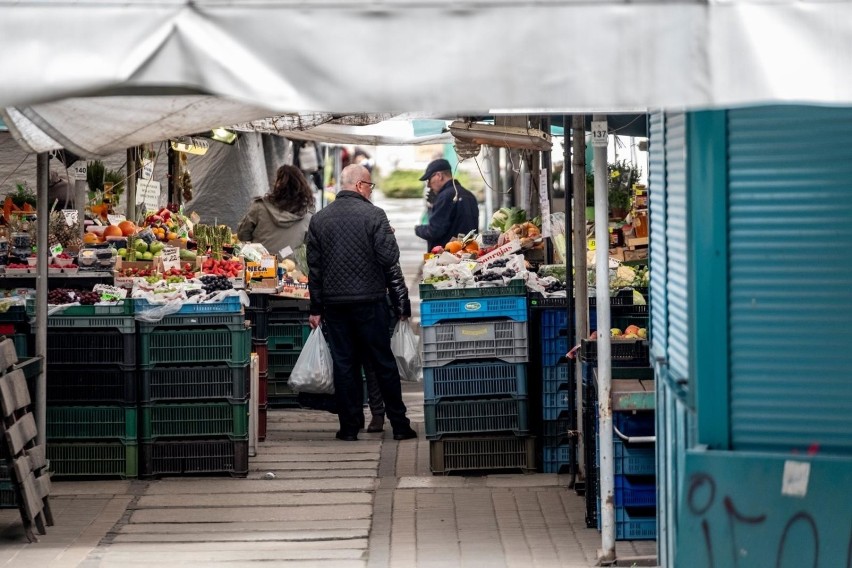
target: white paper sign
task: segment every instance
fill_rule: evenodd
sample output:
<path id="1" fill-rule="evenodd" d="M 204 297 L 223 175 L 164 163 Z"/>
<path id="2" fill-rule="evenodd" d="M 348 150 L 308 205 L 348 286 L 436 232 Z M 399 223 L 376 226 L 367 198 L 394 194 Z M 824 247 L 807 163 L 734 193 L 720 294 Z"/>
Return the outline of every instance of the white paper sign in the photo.
<path id="1" fill-rule="evenodd" d="M 540 213 L 542 221 L 541 230 L 542 237 L 547 238 L 551 237 L 550 208 L 550 204 L 548 196 L 548 190 L 547 169 L 541 168 L 539 179 L 540 183 L 539 187 Z"/>
<path id="2" fill-rule="evenodd" d="M 260 265 L 262 269 L 269 269 L 275 267 L 275 260 L 274 256 L 263 256 L 260 261 Z"/>
<path id="3" fill-rule="evenodd" d="M 117 225 L 122 222 L 126 220 L 125 215 L 108 214 L 107 217 L 110 224 L 111 225 Z"/>
<path id="4" fill-rule="evenodd" d="M 147 180 L 151 180 L 153 176 L 154 165 L 152 160 L 148 159 L 144 159 L 141 172 L 141 178 Z"/>
<path id="5" fill-rule="evenodd" d="M 167 246 L 162 249 L 161 258 L 164 270 L 169 270 L 172 268 L 180 268 L 179 248 Z"/>
<path id="6" fill-rule="evenodd" d="M 807 494 L 809 481 L 810 467 L 810 462 L 806 462 L 787 460 L 784 465 L 782 484 L 782 494 L 797 497 L 805 497 Z"/>
<path id="7" fill-rule="evenodd" d="M 607 147 L 608 143 L 607 122 L 605 121 L 592 121 L 591 126 L 593 147 Z"/>
<path id="8" fill-rule="evenodd" d="M 87 166 L 84 162 L 83 164 L 73 165 L 74 170 L 75 180 L 82 181 L 87 181 Z"/>
<path id="9" fill-rule="evenodd" d="M 286 246 L 280 250 L 278 254 L 283 259 L 285 259 L 294 253 L 290 246 Z"/>
<path id="10" fill-rule="evenodd" d="M 78 219 L 78 210 L 74 209 L 63 209 L 62 213 L 64 216 L 66 224 L 70 227 L 77 223 Z"/>
<path id="11" fill-rule="evenodd" d="M 136 198 L 136 204 L 144 204 L 146 210 L 154 211 L 158 209 L 161 185 L 160 182 L 139 178 L 137 181 Z"/>

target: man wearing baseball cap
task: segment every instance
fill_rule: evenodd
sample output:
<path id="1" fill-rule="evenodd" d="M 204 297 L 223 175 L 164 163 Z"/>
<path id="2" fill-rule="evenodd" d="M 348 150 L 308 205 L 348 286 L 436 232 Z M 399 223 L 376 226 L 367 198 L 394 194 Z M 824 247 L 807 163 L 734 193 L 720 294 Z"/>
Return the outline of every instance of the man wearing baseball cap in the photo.
<path id="1" fill-rule="evenodd" d="M 436 159 L 429 163 L 420 181 L 425 181 L 429 189 L 436 195 L 428 224 L 415 226 L 416 236 L 427 240 L 428 250 L 432 250 L 436 246 L 443 246 L 453 237 L 459 234 L 466 234 L 472 230 L 478 229 L 479 219 L 478 204 L 474 195 L 453 178 L 450 163 L 445 159 Z"/>

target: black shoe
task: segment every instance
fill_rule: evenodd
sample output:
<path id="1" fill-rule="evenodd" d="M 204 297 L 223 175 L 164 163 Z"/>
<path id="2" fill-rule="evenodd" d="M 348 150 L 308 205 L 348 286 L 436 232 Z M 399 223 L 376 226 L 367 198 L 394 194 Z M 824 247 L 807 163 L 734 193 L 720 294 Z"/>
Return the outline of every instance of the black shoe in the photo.
<path id="1" fill-rule="evenodd" d="M 335 434 L 336 438 L 340 440 L 347 441 L 356 441 L 358 440 L 357 435 L 351 434 L 345 434 L 339 431 Z"/>
<path id="2" fill-rule="evenodd" d="M 383 431 L 384 421 L 384 416 L 380 415 L 374 415 L 371 421 L 366 430 L 369 433 L 375 433 Z"/>
<path id="3" fill-rule="evenodd" d="M 398 433 L 394 433 L 393 438 L 395 440 L 400 440 L 417 439 L 417 432 L 410 428 L 406 430 Z"/>

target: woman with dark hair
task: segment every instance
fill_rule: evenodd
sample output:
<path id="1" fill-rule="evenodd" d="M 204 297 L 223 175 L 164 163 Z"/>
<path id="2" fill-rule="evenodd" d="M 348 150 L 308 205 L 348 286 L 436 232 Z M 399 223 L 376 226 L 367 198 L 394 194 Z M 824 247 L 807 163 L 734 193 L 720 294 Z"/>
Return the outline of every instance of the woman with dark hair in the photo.
<path id="1" fill-rule="evenodd" d="M 254 199 L 238 228 L 238 237 L 241 241 L 260 243 L 273 255 L 288 246 L 294 250 L 303 244 L 311 217 L 315 210 L 313 193 L 304 175 L 296 166 L 284 165 L 278 169 L 274 186 L 268 194 Z"/>

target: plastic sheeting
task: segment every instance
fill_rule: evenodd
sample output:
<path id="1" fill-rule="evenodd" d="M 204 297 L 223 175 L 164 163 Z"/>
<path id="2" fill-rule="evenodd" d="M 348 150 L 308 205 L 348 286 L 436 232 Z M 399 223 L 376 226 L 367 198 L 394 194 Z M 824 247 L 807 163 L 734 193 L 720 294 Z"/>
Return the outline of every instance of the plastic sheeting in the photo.
<path id="1" fill-rule="evenodd" d="M 493 108 L 514 112 L 641 112 L 650 108 L 714 108 L 773 102 L 852 104 L 852 79 L 847 68 L 852 46 L 852 3 L 831 0 L 807 2 L 797 0 L 745 1 L 578 2 L 573 0 L 461 0 L 360 2 L 355 0 L 257 2 L 253 0 L 118 0 L 79 1 L 0 0 L 0 103 L 22 143 L 36 151 L 63 146 L 89 156 L 170 136 L 292 112 L 383 113 L 396 109 L 483 115 Z M 80 107 L 79 97 L 110 96 L 93 102 L 99 112 L 127 105 L 121 99 L 130 95 L 161 95 L 165 98 L 104 120 Z M 216 95 L 202 102 L 186 95 Z"/>
<path id="2" fill-rule="evenodd" d="M 187 166 L 191 175 L 193 186 L 193 199 L 186 204 L 184 209 L 187 213 L 196 212 L 205 224 L 225 224 L 235 230 L 254 197 L 264 195 L 270 190 L 278 167 L 289 162 L 287 155 L 290 143 L 282 137 L 268 134 L 246 133 L 240 136 L 233 146 L 212 142 L 209 151 L 204 156 L 189 156 Z"/>

